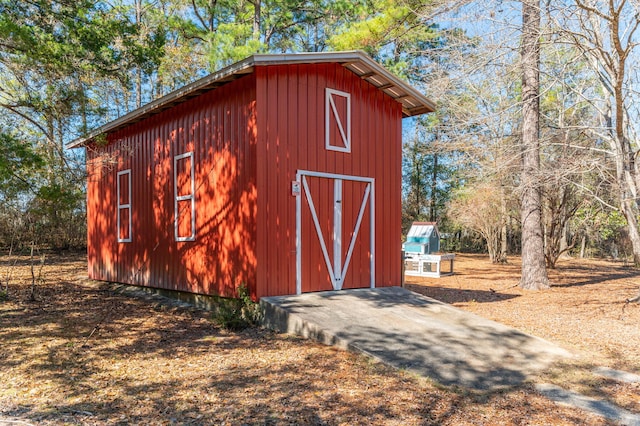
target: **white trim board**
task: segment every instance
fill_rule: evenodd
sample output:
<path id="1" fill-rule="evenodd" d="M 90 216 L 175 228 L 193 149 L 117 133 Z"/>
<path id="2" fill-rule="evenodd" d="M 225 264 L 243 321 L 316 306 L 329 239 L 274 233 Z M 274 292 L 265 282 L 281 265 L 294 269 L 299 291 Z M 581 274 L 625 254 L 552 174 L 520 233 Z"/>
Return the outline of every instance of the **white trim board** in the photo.
<path id="1" fill-rule="evenodd" d="M 131 169 L 126 169 L 117 173 L 117 241 L 120 243 L 132 241 L 132 208 L 131 210 L 132 202 L 131 198 L 132 196 L 132 190 L 131 186 L 132 182 L 131 175 Z M 123 238 L 121 235 L 121 216 L 122 210 L 128 210 L 128 238 Z M 128 190 L 127 199 L 127 203 L 123 204 L 120 203 L 121 199 L 121 177 L 127 174 L 127 184 Z"/>
<path id="2" fill-rule="evenodd" d="M 174 156 L 174 166 L 173 170 L 174 186 L 174 231 L 175 241 L 180 242 L 195 241 L 196 235 L 196 229 L 195 192 L 195 168 L 193 151 L 191 151 L 186 153 Z M 178 194 L 178 178 L 177 169 L 178 161 L 187 159 L 188 157 L 190 160 L 190 178 L 190 194 Z M 179 220 L 181 212 L 178 204 L 183 201 L 190 201 L 191 234 L 187 236 L 181 236 L 179 232 Z"/>
<path id="3" fill-rule="evenodd" d="M 351 97 L 350 93 L 344 92 L 329 88 L 325 88 L 325 149 L 338 152 L 351 153 Z M 340 115 L 335 102 L 337 97 L 344 98 L 346 103 L 345 117 Z M 331 141 L 332 130 L 332 123 L 335 123 L 339 131 L 342 145 L 338 144 L 338 141 Z"/>

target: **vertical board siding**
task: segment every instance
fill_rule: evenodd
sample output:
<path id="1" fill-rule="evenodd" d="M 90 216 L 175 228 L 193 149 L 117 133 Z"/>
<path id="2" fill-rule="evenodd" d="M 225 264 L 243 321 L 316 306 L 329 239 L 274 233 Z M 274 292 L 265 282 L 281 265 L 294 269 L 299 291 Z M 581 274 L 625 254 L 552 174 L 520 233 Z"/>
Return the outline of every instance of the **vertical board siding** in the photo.
<path id="1" fill-rule="evenodd" d="M 343 288 L 369 287 L 370 277 L 370 216 L 375 216 L 375 286 L 400 285 L 401 161 L 401 105 L 339 64 L 281 65 L 255 66 L 255 72 L 109 135 L 107 144 L 92 145 L 87 149 L 89 277 L 96 279 L 199 293 L 233 296 L 238 285 L 245 283 L 255 298 L 296 293 L 296 198 L 291 191 L 291 184 L 300 170 L 373 178 L 374 208 L 367 204 Z M 174 157 L 193 151 L 195 186 L 196 241 L 175 242 Z M 351 153 L 327 150 L 325 146 L 325 88 L 351 94 Z M 331 290 L 327 267 L 310 213 L 302 208 L 302 291 Z M 308 177 L 309 192 L 318 209 L 320 226 L 332 257 L 334 248 L 329 235 L 333 230 L 334 183 L 330 178 Z M 343 180 L 342 190 L 344 203 L 341 256 L 345 260 L 366 185 L 362 182 Z M 117 172 L 131 168 L 131 243 L 117 243 Z M 178 181 L 181 195 L 189 192 L 188 181 Z M 186 213 L 181 223 L 181 234 L 190 231 Z M 344 113 L 347 104 L 340 99 L 336 107 Z M 330 130 L 334 138 L 340 137 L 336 126 Z M 190 160 L 178 164 L 184 169 Z M 182 169 L 183 178 L 191 173 Z"/>
<path id="2" fill-rule="evenodd" d="M 401 211 L 401 105 L 338 64 L 300 64 L 256 67 L 256 94 L 259 161 L 257 165 L 258 198 L 257 239 L 258 266 L 257 271 L 257 296 L 292 294 L 296 293 L 296 198 L 290 191 L 298 169 L 372 178 L 375 180 L 375 286 L 400 285 Z M 325 91 L 326 87 L 351 94 L 352 127 L 351 132 L 351 154 L 325 150 Z M 324 259 L 309 215 L 303 213 L 302 240 L 308 242 L 302 249 L 303 277 L 303 291 L 324 290 L 329 283 Z M 368 260 L 369 238 L 369 224 L 366 219 L 362 224 L 357 242 L 359 254 L 354 254 L 345 282 L 345 288 L 362 286 L 370 271 Z M 322 228 L 327 232 L 331 225 L 332 213 L 326 208 L 333 203 L 333 185 L 316 182 L 310 182 L 313 200 L 324 207 Z M 356 183 L 345 183 L 344 193 L 352 206 L 360 204 L 354 200 L 361 189 Z M 350 237 L 344 229 L 343 248 L 345 255 Z M 355 221 L 355 213 L 350 211 L 344 221 Z"/>
<path id="3" fill-rule="evenodd" d="M 94 279 L 192 292 L 232 296 L 242 282 L 255 289 L 257 259 L 255 243 L 257 196 L 256 177 L 255 78 L 249 75 L 107 136 L 109 144 L 89 146 L 87 150 L 88 190 L 87 204 L 88 216 L 88 260 L 89 276 Z M 196 241 L 176 242 L 174 236 L 175 204 L 174 181 L 174 157 L 193 151 L 195 186 Z M 117 217 L 116 180 L 118 171 L 131 168 L 132 243 L 117 243 Z M 180 181 L 181 194 L 190 191 L 187 183 Z M 183 233 L 191 226 L 183 222 Z M 190 174 L 183 170 L 182 176 Z"/>

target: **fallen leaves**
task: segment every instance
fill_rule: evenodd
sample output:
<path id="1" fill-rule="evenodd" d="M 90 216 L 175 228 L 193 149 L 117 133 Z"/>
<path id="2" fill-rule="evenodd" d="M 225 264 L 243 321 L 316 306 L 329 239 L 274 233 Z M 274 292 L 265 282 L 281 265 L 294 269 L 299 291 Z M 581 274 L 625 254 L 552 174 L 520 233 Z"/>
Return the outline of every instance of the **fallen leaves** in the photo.
<path id="1" fill-rule="evenodd" d="M 604 421 L 576 410 L 561 408 L 534 392 L 530 385 L 508 391 L 481 395 L 442 387 L 430 381 L 384 366 L 365 357 L 289 336 L 253 328 L 232 334 L 213 325 L 209 313 L 191 309 L 165 307 L 158 309 L 154 302 L 113 293 L 106 285 L 82 286 L 76 278 L 87 267 L 82 255 L 49 256 L 42 272 L 46 282 L 37 288 L 37 302 L 27 302 L 29 270 L 23 262 L 14 275 L 8 302 L 0 302 L 0 415 L 45 425 L 70 424 L 329 424 L 452 425 L 497 424 L 603 425 Z M 453 304 L 495 316 L 499 310 L 521 309 L 517 317 L 502 313 L 506 322 L 518 318 L 535 331 L 542 331 L 534 313 L 524 310 L 526 296 L 513 289 L 505 289 L 511 279 L 492 264 L 470 263 L 476 274 L 466 276 L 464 262 L 457 261 L 453 293 L 441 280 L 420 284 L 420 288 L 441 287 L 442 296 L 451 295 Z M 586 315 L 569 306 L 582 306 L 578 299 L 565 298 L 564 304 L 553 304 L 554 287 L 546 303 L 570 311 L 565 315 Z M 593 314 L 610 321 L 612 313 L 593 293 Z M 494 292 L 470 285 L 475 279 L 490 284 Z M 561 342 L 573 340 L 561 336 L 565 326 L 557 327 Z M 555 319 L 562 324 L 570 319 L 563 314 Z M 634 312 L 626 312 L 634 322 Z M 564 277 L 569 285 L 574 278 Z"/>

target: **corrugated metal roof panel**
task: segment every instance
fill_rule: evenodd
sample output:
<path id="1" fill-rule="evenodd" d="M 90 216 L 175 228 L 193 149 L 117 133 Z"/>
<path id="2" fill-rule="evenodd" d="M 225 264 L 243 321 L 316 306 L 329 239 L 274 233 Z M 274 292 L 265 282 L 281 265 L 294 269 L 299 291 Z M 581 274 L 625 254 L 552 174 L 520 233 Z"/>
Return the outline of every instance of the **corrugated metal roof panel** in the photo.
<path id="1" fill-rule="evenodd" d="M 431 224 L 427 225 L 422 224 L 418 225 L 414 224 L 411 227 L 406 237 L 411 237 L 414 239 L 411 241 L 417 241 L 416 238 L 428 239 L 431 235 L 435 229 L 435 225 Z"/>
<path id="2" fill-rule="evenodd" d="M 204 77 L 96 129 L 85 136 L 69 143 L 66 147 L 71 148 L 83 146 L 99 135 L 115 131 L 154 115 L 207 91 L 214 89 L 253 72 L 256 66 L 262 66 L 282 64 L 319 63 L 340 63 L 346 68 L 402 104 L 404 117 L 424 114 L 435 110 L 435 104 L 428 99 L 414 88 L 391 73 L 360 50 L 346 52 L 329 52 L 286 54 L 257 54 L 214 73 Z"/>

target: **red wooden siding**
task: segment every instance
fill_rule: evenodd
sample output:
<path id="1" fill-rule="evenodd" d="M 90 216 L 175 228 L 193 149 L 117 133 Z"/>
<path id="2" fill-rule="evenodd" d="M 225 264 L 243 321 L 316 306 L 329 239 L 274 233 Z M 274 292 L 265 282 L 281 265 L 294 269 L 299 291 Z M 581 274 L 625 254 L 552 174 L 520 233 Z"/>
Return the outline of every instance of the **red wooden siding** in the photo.
<path id="1" fill-rule="evenodd" d="M 257 175 L 258 208 L 257 227 L 257 296 L 291 294 L 296 293 L 296 197 L 291 194 L 291 182 L 295 180 L 298 170 L 304 170 L 373 178 L 375 197 L 375 286 L 399 285 L 401 270 L 400 254 L 401 193 L 401 105 L 338 64 L 290 64 L 256 67 L 256 108 L 258 112 Z M 328 151 L 325 147 L 325 91 L 326 87 L 351 94 L 351 153 Z M 319 243 L 309 243 L 302 251 L 303 290 L 331 289 Z M 368 286 L 369 265 L 368 261 L 369 225 L 365 218 L 357 242 L 359 246 L 345 279 L 344 288 Z M 312 192 L 317 193 L 319 210 L 324 210 L 323 232 L 329 232 L 332 213 L 326 210 L 333 202 L 332 186 L 317 179 L 309 185 Z M 362 183 L 344 182 L 344 199 L 354 205 L 362 188 Z M 308 216 L 303 215 L 302 240 L 311 242 L 316 232 Z M 354 209 L 345 209 L 344 222 L 354 223 Z M 330 131 L 336 132 L 337 127 L 332 126 Z"/>
<path id="2" fill-rule="evenodd" d="M 208 294 L 233 295 L 236 287 L 242 283 L 255 287 L 257 261 L 255 240 L 257 207 L 255 77 L 251 74 L 213 91 L 208 92 L 150 118 L 108 135 L 108 146 L 94 145 L 87 148 L 88 190 L 88 247 L 89 277 L 96 279 Z M 118 226 L 117 173 L 131 168 L 131 242 L 118 242 Z M 191 235 L 191 200 L 176 199 L 176 186 L 179 197 L 191 194 L 191 164 L 194 170 L 196 224 L 194 241 L 176 242 L 175 218 L 178 214 L 178 232 L 180 236 Z M 193 151 L 193 156 L 175 161 L 176 156 Z"/>
<path id="3" fill-rule="evenodd" d="M 232 296 L 238 285 L 246 283 L 254 297 L 297 293 L 297 214 L 300 203 L 300 268 L 302 291 L 332 290 L 328 269 L 338 259 L 336 269 L 346 264 L 353 241 L 348 270 L 340 281 L 342 288 L 368 287 L 372 279 L 376 286 L 400 285 L 401 276 L 400 245 L 401 201 L 401 104 L 338 64 L 256 65 L 253 73 L 179 104 L 156 115 L 109 134 L 106 143 L 90 145 L 87 150 L 88 192 L 89 274 L 91 278 L 191 292 Z M 306 187 L 297 197 L 292 193 L 292 184 L 302 172 Z M 327 88 L 335 90 L 327 124 Z M 307 207 L 312 200 L 315 207 L 316 219 Z M 130 237 L 131 242 L 118 242 L 118 235 Z M 373 238 L 375 268 L 370 264 Z M 130 170 L 131 186 L 125 178 L 124 170 Z M 344 117 L 351 111 L 350 129 Z M 353 233 L 360 218 L 358 234 Z"/>

